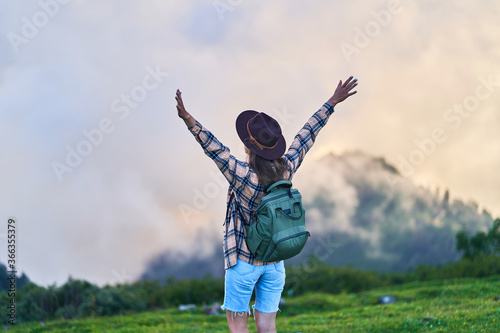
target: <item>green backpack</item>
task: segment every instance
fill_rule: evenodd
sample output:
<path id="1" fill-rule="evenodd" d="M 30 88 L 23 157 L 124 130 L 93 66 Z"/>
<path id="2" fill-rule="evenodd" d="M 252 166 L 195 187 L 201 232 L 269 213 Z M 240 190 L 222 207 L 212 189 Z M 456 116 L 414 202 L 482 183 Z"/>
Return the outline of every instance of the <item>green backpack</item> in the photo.
<path id="1" fill-rule="evenodd" d="M 297 189 L 292 189 L 292 183 L 287 180 L 282 180 L 272 184 L 265 190 L 266 194 L 261 200 L 255 211 L 256 221 L 249 225 L 245 225 L 247 237 L 246 241 L 248 248 L 258 260 L 266 262 L 278 261 L 288 259 L 300 253 L 311 234 L 306 230 L 305 223 L 305 211 L 302 205 L 302 200 L 301 195 Z"/>

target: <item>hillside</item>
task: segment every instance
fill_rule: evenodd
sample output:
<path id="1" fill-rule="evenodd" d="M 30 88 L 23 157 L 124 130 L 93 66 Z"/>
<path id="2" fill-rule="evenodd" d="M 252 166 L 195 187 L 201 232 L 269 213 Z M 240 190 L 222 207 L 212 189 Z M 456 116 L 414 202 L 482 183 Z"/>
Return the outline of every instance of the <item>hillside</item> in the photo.
<path id="1" fill-rule="evenodd" d="M 327 155 L 313 164 L 304 165 L 301 176 L 296 178 L 295 187 L 303 189 L 304 203 L 307 210 L 309 227 L 317 239 L 309 244 L 309 253 L 314 253 L 320 243 L 330 244 L 334 251 L 322 261 L 335 265 L 344 265 L 348 264 L 365 269 L 390 270 L 400 270 L 416 267 L 420 263 L 438 264 L 454 261 L 460 257 L 455 248 L 455 235 L 462 227 L 471 232 L 485 230 L 493 224 L 493 217 L 486 211 L 478 212 L 478 205 L 473 202 L 465 203 L 459 200 L 450 201 L 448 190 L 441 193 L 417 186 L 408 178 L 402 177 L 396 168 L 381 158 L 372 157 L 361 152 L 352 152 L 341 155 Z M 297 258 L 298 262 L 304 258 Z"/>
<path id="2" fill-rule="evenodd" d="M 332 295 L 319 293 L 312 293 L 297 297 L 285 297 L 285 304 L 277 316 L 277 327 L 279 332 L 425 332 L 500 332 L 499 312 L 500 276 L 494 276 L 483 279 L 462 279 L 413 283 L 389 288 L 377 289 L 355 294 Z M 204 314 L 198 306 L 195 312 L 182 312 L 174 308 L 129 315 L 72 320 L 57 320 L 45 323 L 29 323 L 7 328 L 9 332 L 33 333 L 38 332 L 105 332 L 109 333 L 134 332 L 227 332 L 227 324 L 225 315 L 211 316 Z M 397 300 L 394 304 L 379 305 L 376 300 L 385 295 L 396 296 Z M 250 317 L 248 327 L 250 332 L 256 332 L 255 321 Z"/>
<path id="3" fill-rule="evenodd" d="M 471 232 L 488 229 L 492 225 L 493 217 L 485 210 L 479 211 L 476 203 L 451 200 L 448 190 L 433 191 L 415 185 L 411 179 L 401 176 L 396 167 L 387 163 L 384 158 L 376 157 L 358 151 L 345 153 L 341 155 L 329 154 L 318 160 L 305 161 L 293 179 L 294 187 L 301 191 L 307 216 L 307 226 L 313 236 L 300 255 L 288 261 L 286 265 L 304 263 L 308 255 L 315 254 L 324 262 L 333 265 L 351 265 L 355 267 L 385 271 L 395 271 L 413 268 L 422 263 L 439 264 L 457 260 L 460 256 L 455 247 L 455 235 L 462 227 Z M 203 276 L 208 273 L 222 277 L 223 269 L 221 242 L 222 232 L 220 238 L 213 241 L 213 248 L 205 251 L 213 254 L 209 257 L 191 256 L 168 251 L 152 259 L 142 277 L 146 279 L 157 278 L 164 281 L 168 276 L 185 277 Z"/>

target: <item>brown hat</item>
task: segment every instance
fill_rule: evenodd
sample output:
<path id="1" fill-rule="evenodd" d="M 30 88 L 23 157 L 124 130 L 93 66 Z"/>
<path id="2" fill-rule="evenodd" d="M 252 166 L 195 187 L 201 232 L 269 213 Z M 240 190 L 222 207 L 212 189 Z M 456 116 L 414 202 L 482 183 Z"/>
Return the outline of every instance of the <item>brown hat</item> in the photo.
<path id="1" fill-rule="evenodd" d="M 240 138 L 247 148 L 257 155 L 269 160 L 273 160 L 283 156 L 286 148 L 286 143 L 281 131 L 281 128 L 279 124 L 275 119 L 263 112 L 259 112 L 252 110 L 247 110 L 240 113 L 236 120 L 236 129 Z"/>

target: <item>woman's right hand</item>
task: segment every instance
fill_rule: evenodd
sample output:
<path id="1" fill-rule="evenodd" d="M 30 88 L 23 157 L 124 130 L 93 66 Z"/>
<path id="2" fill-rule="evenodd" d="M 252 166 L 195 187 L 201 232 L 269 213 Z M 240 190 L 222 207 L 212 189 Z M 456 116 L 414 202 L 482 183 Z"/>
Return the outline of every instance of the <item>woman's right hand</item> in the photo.
<path id="1" fill-rule="evenodd" d="M 187 111 L 184 106 L 182 98 L 181 93 L 178 88 L 176 93 L 176 97 L 175 98 L 177 102 L 177 106 L 176 107 L 178 112 L 178 116 L 182 119 L 183 119 L 185 123 L 188 127 L 192 127 L 194 126 L 196 121 Z"/>
<path id="2" fill-rule="evenodd" d="M 343 101 L 349 97 L 357 93 L 357 91 L 351 92 L 350 91 L 358 85 L 357 79 L 352 80 L 353 76 L 352 76 L 346 80 L 344 84 L 343 85 L 341 79 L 333 95 L 327 102 L 333 106 Z"/>

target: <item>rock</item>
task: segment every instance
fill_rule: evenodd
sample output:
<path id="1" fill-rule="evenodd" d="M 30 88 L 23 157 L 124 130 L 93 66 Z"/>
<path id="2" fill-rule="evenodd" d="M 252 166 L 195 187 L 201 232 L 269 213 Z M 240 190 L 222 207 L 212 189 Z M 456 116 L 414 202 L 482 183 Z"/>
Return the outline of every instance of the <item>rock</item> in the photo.
<path id="1" fill-rule="evenodd" d="M 280 298 L 279 305 L 279 307 L 284 307 L 286 303 L 284 299 L 282 298 Z"/>
<path id="2" fill-rule="evenodd" d="M 212 306 L 211 307 L 207 306 L 203 306 L 203 310 L 205 314 L 212 315 L 219 315 L 220 304 L 218 302 L 214 302 Z"/>
<path id="3" fill-rule="evenodd" d="M 391 304 L 396 302 L 397 300 L 398 299 L 394 296 L 382 296 L 378 299 L 378 303 L 381 304 Z"/>
<path id="4" fill-rule="evenodd" d="M 179 305 L 178 309 L 181 311 L 185 311 L 189 310 L 194 311 L 196 310 L 196 305 L 194 304 L 185 304 L 187 305 L 182 304 L 180 305 Z"/>

